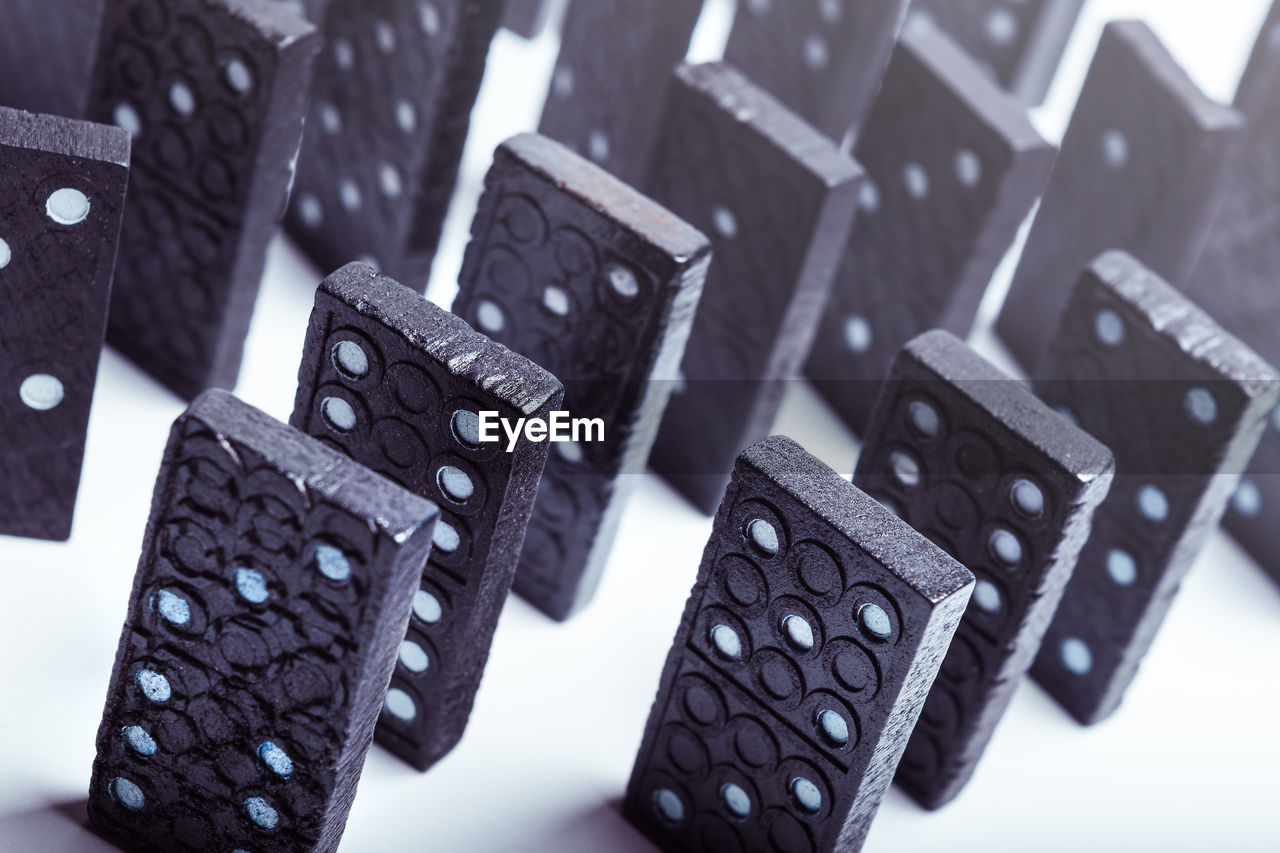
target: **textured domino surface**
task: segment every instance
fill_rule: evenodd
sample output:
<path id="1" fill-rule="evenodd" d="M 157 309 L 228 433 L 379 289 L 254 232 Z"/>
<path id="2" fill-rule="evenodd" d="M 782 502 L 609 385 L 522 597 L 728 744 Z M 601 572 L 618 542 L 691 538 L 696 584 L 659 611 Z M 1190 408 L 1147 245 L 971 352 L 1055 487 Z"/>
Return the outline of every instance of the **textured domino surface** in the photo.
<path id="1" fill-rule="evenodd" d="M 853 219 L 862 170 L 830 141 L 729 65 L 681 65 L 676 73 L 649 192 L 655 200 L 709 236 L 715 253 L 682 366 L 683 383 L 670 400 L 651 458 L 652 466 L 705 513 L 715 512 L 738 451 L 764 438 L 772 427 L 785 381 L 797 376 L 808 352 Z"/>
<path id="2" fill-rule="evenodd" d="M 973 574 L 787 438 L 772 437 L 742 453 L 721 506 L 661 680 L 623 806 L 625 815 L 664 851 L 857 851 L 878 807 L 972 590 Z"/>
<path id="3" fill-rule="evenodd" d="M 127 849 L 165 851 L 335 851 L 345 824 L 430 542 L 436 507 L 217 389 L 200 397 L 174 425 L 163 460 L 98 737 L 89 798 L 89 816 L 97 828 Z"/>
<path id="4" fill-rule="evenodd" d="M 1096 723 L 1115 710 L 1152 642 L 1182 580 L 1218 522 L 1280 396 L 1280 376 L 1247 347 L 1133 257 L 1115 251 L 1099 257 L 1080 278 L 1047 359 L 1037 374 L 1036 389 L 1044 401 L 1069 413 L 1086 430 L 1113 449 L 1118 472 L 1110 495 L 1095 515 L 1094 528 L 1032 671 L 1037 681 L 1082 724 Z"/>
<path id="5" fill-rule="evenodd" d="M 209 386 L 234 387 L 270 238 L 281 217 L 300 135 L 312 63 L 319 41 L 314 29 L 289 5 L 249 0 L 109 0 L 106 10 L 89 108 L 91 119 L 124 127 L 134 135 L 132 169 L 108 329 L 108 342 L 180 396 L 190 399 Z"/>
<path id="6" fill-rule="evenodd" d="M 472 239 L 462 269 L 454 312 L 477 328 L 552 372 L 566 384 L 564 407 L 574 417 L 602 420 L 603 441 L 555 443 L 548 459 L 521 558 L 515 590 L 549 615 L 563 619 L 590 599 L 603 570 L 631 483 L 643 471 L 687 341 L 711 256 L 708 238 L 620 181 L 547 137 L 529 133 L 509 140 L 498 149 L 473 226 Z"/>
<path id="7" fill-rule="evenodd" d="M 1088 536 L 1093 514 L 1108 492 L 1116 468 L 1109 449 L 1038 400 L 1024 383 L 1009 378 L 947 332 L 933 331 L 909 342 L 894 363 L 859 457 L 854 484 L 892 508 L 893 512 L 976 574 L 977 586 L 898 769 L 896 781 L 923 806 L 936 809 L 953 799 L 968 782 L 1020 682 L 1031 665 Z"/>
<path id="8" fill-rule="evenodd" d="M 546 417 L 562 400 L 561 384 L 543 369 L 487 339 L 416 292 L 356 262 L 327 277 L 318 290 L 304 350 L 292 425 L 336 448 L 362 464 L 437 504 L 441 509 L 430 560 L 423 575 L 378 730 L 378 741 L 413 766 L 425 770 L 454 747 L 462 736 L 485 665 L 498 616 L 509 591 L 549 445 L 521 440 L 510 454 L 501 445 L 479 442 L 477 412 L 496 411 L 503 418 Z"/>
<path id="9" fill-rule="evenodd" d="M 739 6 L 725 51 L 726 60 L 838 143 L 862 121 L 875 98 L 908 7 L 908 0 L 745 0 Z"/>
<path id="10" fill-rule="evenodd" d="M 0 467 L 0 534 L 66 540 L 70 534 L 99 359 L 102 348 L 130 161 L 129 137 L 117 128 L 0 108 L 0 290 L 5 300 L 0 316 Z"/>
<path id="11" fill-rule="evenodd" d="M 1240 114 L 1203 96 L 1144 23 L 1116 21 L 1106 26 L 997 326 L 1000 336 L 1028 371 L 1036 366 L 1066 304 L 1074 277 L 1101 252 L 1122 248 L 1174 283 L 1186 279 L 1211 222 L 1213 188 L 1243 125 Z"/>
<path id="12" fill-rule="evenodd" d="M 322 28 L 327 44 L 317 63 L 306 132 L 298 159 L 297 178 L 286 221 L 291 236 L 325 273 L 355 260 L 365 261 L 419 291 L 425 290 L 442 225 L 453 191 L 474 104 L 484 73 L 490 44 L 502 12 L 503 0 L 330 0 Z"/>
<path id="13" fill-rule="evenodd" d="M 589 0 L 571 4 L 564 26 L 560 52 L 538 131 L 560 142 L 635 187 L 642 187 L 648 173 L 668 95 L 668 83 L 672 69 L 684 59 L 703 3 L 699 0 Z"/>
<path id="14" fill-rule="evenodd" d="M 988 75 L 1025 104 L 1038 104 L 1042 102 L 1061 62 L 1064 52 L 1086 0 L 915 0 L 911 8 L 911 15 L 930 19 L 956 39 L 981 65 Z"/>
<path id="15" fill-rule="evenodd" d="M 939 30 L 917 20 L 905 27 L 880 92 L 855 147 L 855 157 L 868 173 L 860 194 L 860 209 L 804 371 L 817 389 L 857 434 L 863 432 L 879 394 L 879 387 L 899 349 L 914 337 L 936 327 L 967 337 L 992 275 L 1049 178 L 1056 152 L 1031 126 L 1025 108 L 987 79 L 976 64 Z"/>

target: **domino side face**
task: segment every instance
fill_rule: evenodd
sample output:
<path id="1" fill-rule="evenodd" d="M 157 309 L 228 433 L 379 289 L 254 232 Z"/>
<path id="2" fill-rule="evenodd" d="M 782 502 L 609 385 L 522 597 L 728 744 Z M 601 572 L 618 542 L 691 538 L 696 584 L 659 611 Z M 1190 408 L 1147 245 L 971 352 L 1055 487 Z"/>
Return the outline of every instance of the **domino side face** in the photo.
<path id="1" fill-rule="evenodd" d="M 1074 276 L 1104 250 L 1125 249 L 1171 282 L 1185 279 L 1207 233 L 1211 219 L 1213 191 L 1243 124 L 1240 114 L 1213 101 L 1198 90 L 1144 23 L 1112 22 L 1104 32 L 998 323 L 997 331 L 1018 360 L 1030 370 L 1039 362 L 1067 302 Z"/>
<path id="2" fill-rule="evenodd" d="M 108 342 L 176 393 L 190 400 L 208 386 L 234 387 L 270 237 L 282 214 L 301 128 L 317 37 L 314 28 L 286 4 L 239 0 L 112 0 L 106 6 L 88 113 L 96 121 L 116 124 L 133 134 L 133 164 L 108 330 Z"/>
<path id="3" fill-rule="evenodd" d="M 995 369 L 951 334 L 935 330 L 910 341 L 895 361 L 869 428 L 853 482 L 972 571 L 978 579 L 975 591 L 898 769 L 897 782 L 924 807 L 938 808 L 955 797 L 972 775 L 1021 678 L 1030 667 L 1087 538 L 1094 512 L 1108 492 L 1115 471 L 1111 453 L 1102 444 L 1036 399 L 1028 387 Z"/>
<path id="4" fill-rule="evenodd" d="M 206 393 L 175 423 L 162 465 L 101 723 L 89 797 L 89 815 L 96 828 L 128 849 L 332 851 L 338 845 L 431 539 L 437 508 L 219 390 Z"/>
<path id="5" fill-rule="evenodd" d="M 563 619 L 589 599 L 604 567 L 632 476 L 643 470 L 687 340 L 710 259 L 710 244 L 705 236 L 620 181 L 546 137 L 528 133 L 505 142 L 496 152 L 474 225 L 453 310 L 473 326 L 552 372 L 566 384 L 564 407 L 574 418 L 601 419 L 604 434 L 596 440 L 553 444 L 523 549 L 515 589 L 549 615 Z"/>
<path id="6" fill-rule="evenodd" d="M 308 333 L 291 424 L 442 508 L 430 560 L 421 581 L 378 729 L 378 741 L 416 768 L 426 769 L 450 750 L 462 736 L 487 657 L 498 615 L 509 591 L 549 445 L 522 440 L 510 454 L 499 444 L 479 441 L 479 412 L 496 411 L 502 418 L 542 417 L 560 405 L 564 390 L 552 375 L 480 334 L 408 288 L 357 262 L 337 271 L 320 285 Z"/>
<path id="7" fill-rule="evenodd" d="M 1095 515 L 1094 528 L 1032 671 L 1038 682 L 1081 723 L 1094 723 L 1114 711 L 1148 650 L 1182 580 L 1220 518 L 1280 398 L 1280 379 L 1273 368 L 1133 257 L 1113 251 L 1098 258 L 1081 277 L 1035 387 L 1045 402 L 1066 412 L 1116 454 L 1117 474 L 1111 493 Z"/>
<path id="8" fill-rule="evenodd" d="M 130 162 L 129 137 L 117 128 L 0 108 L 0 289 L 6 300 L 0 319 L 0 433 L 6 437 L 0 449 L 0 470 L 6 472 L 0 490 L 0 533 L 65 541 L 70 534 L 98 365 L 103 340 Z"/>
<path id="9" fill-rule="evenodd" d="M 482 80 L 490 42 L 501 18 L 502 0 L 330 0 L 322 21 L 326 45 L 318 61 L 305 134 L 297 163 L 297 177 L 286 222 L 290 235 L 321 269 L 332 270 L 357 259 L 369 263 L 421 292 L 425 289 L 468 131 L 471 111 Z"/>
<path id="10" fill-rule="evenodd" d="M 572 4 L 566 17 L 559 56 L 538 131 L 562 143 L 634 187 L 642 187 L 648 174 L 668 96 L 668 83 L 672 69 L 684 59 L 703 4 L 700 0 L 592 0 Z"/>
<path id="11" fill-rule="evenodd" d="M 917 20 L 905 28 L 879 94 L 854 150 L 868 174 L 860 192 L 860 209 L 804 371 L 855 432 L 864 433 L 883 380 L 900 348 L 917 335 L 938 327 L 966 337 L 993 273 L 1049 178 L 1056 151 L 1033 129 L 1024 107 L 984 76 L 978 65 L 941 31 Z"/>
<path id="12" fill-rule="evenodd" d="M 907 0 L 745 0 L 738 8 L 724 58 L 832 139 L 840 142 L 863 121 L 875 98 L 908 7 Z"/>
<path id="13" fill-rule="evenodd" d="M 721 850 L 853 851 L 860 848 L 972 589 L 973 574 L 788 439 L 774 436 L 742 453 L 718 515 L 666 666 L 624 802 L 624 814 L 664 851 Z"/>
<path id="14" fill-rule="evenodd" d="M 786 379 L 795 378 L 808 352 L 852 221 L 862 170 L 827 139 L 727 64 L 683 65 L 676 72 L 650 192 L 655 200 L 709 236 L 715 254 L 682 365 L 683 383 L 670 400 L 651 459 L 652 466 L 704 512 L 711 513 L 718 504 L 738 451 L 769 434 Z"/>

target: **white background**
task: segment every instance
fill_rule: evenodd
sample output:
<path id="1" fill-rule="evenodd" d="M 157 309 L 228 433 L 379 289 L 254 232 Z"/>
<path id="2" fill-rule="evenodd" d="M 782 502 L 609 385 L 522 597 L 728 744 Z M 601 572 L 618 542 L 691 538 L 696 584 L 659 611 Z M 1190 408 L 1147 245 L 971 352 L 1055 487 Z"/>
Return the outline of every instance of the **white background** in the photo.
<path id="1" fill-rule="evenodd" d="M 1088 730 L 1077 726 L 1034 685 L 1024 683 L 971 784 L 952 806 L 925 814 L 895 789 L 889 793 L 865 847 L 866 851 L 1280 850 L 1280 590 L 1223 535 L 1215 536 L 1190 576 L 1123 707 L 1111 720 Z M 427 774 L 417 774 L 376 746 L 369 759 L 343 843 L 347 851 L 650 851 L 617 811 L 661 669 L 711 525 L 660 481 L 646 474 L 634 496 L 599 596 L 588 610 L 567 625 L 553 624 L 517 598 L 506 607 L 469 729 L 460 747 Z M 74 535 L 69 545 L 0 539 L 0 849 L 62 851 L 112 849 L 84 828 L 84 806 L 97 726 L 165 437 L 184 405 L 110 350 L 101 368 Z M 1266 0 L 1090 0 L 1049 101 L 1035 118 L 1050 139 L 1059 140 L 1105 20 L 1144 17 L 1211 96 L 1229 100 L 1265 12 Z M 556 49 L 553 35 L 529 44 L 505 32 L 498 35 L 430 296 L 447 306 L 482 178 L 494 146 L 513 132 L 534 128 Z M 318 274 L 284 241 L 274 243 L 249 342 L 240 395 L 281 419 L 291 410 L 299 354 Z M 857 449 L 846 431 L 803 385 L 794 386 L 777 426 L 845 475 L 851 472 Z M 695 58 L 716 58 L 725 33 L 724 15 L 712 16 L 695 41 Z M 1006 263 L 984 313 L 986 325 L 1010 271 Z M 999 357 L 982 327 L 975 337 L 985 352 Z"/>

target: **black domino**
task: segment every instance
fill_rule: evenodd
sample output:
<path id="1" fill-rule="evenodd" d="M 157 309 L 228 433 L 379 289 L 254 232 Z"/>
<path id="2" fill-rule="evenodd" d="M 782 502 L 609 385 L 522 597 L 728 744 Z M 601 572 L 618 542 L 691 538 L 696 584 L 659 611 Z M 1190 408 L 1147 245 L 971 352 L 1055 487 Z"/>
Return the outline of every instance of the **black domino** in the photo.
<path id="1" fill-rule="evenodd" d="M 4 0 L 0 13 L 0 105 L 42 113 L 77 118 L 84 116 L 89 93 L 90 70 L 101 16 L 106 0 Z"/>

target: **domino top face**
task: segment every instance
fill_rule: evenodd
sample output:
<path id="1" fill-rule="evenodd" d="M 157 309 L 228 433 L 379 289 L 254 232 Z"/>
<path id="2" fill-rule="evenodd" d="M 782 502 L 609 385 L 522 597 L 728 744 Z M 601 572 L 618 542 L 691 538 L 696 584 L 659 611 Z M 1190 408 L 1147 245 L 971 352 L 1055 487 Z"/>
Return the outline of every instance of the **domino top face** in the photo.
<path id="1" fill-rule="evenodd" d="M 738 9 L 724 58 L 838 143 L 862 120 L 875 97 L 907 9 L 907 0 L 805 0 L 799 3 L 770 0 L 746 0 Z"/>
<path id="2" fill-rule="evenodd" d="M 998 324 L 998 332 L 1024 366 L 1035 367 L 1070 295 L 1073 276 L 1102 252 L 1121 247 L 1171 280 L 1184 280 L 1205 237 L 1212 212 L 1211 195 L 1243 122 L 1240 114 L 1213 101 L 1200 92 L 1146 26 L 1137 22 L 1109 23 L 1103 35 Z"/>
<path id="3" fill-rule="evenodd" d="M 544 370 L 471 329 L 466 323 L 366 265 L 353 263 L 330 275 L 319 287 L 307 337 L 291 423 L 379 473 L 438 504 L 442 511 L 434 542 L 378 730 L 379 740 L 414 766 L 424 770 L 454 746 L 462 734 L 483 669 L 498 614 L 510 588 L 548 446 L 522 440 L 510 454 L 498 443 L 481 443 L 479 412 L 495 411 L 503 418 L 545 417 L 562 402 L 563 388 Z"/>
<path id="4" fill-rule="evenodd" d="M 305 137 L 298 157 L 297 178 L 287 217 L 289 232 L 322 269 L 335 269 L 358 258 L 422 292 L 426 286 L 441 226 L 453 188 L 472 109 L 483 76 L 489 45 L 501 15 L 503 0 L 330 0 L 324 20 L 326 47 L 318 60 Z"/>
<path id="5" fill-rule="evenodd" d="M 587 598 L 608 554 L 612 524 L 622 507 L 616 477 L 642 471 L 691 327 L 711 253 L 707 237 L 609 174 L 549 138 L 527 133 L 509 140 L 498 148 L 473 227 L 454 310 L 477 328 L 532 359 L 566 382 L 565 407 L 575 417 L 603 420 L 603 440 L 555 446 L 548 459 L 521 560 L 516 589 L 549 614 L 564 619 Z"/>
<path id="6" fill-rule="evenodd" d="M 133 165 L 108 331 L 108 341 L 179 395 L 191 398 L 210 385 L 234 385 L 270 237 L 282 213 L 301 129 L 311 63 L 320 43 L 314 28 L 287 4 L 236 0 L 112 0 L 105 13 L 89 111 L 94 120 L 120 125 L 133 135 Z"/>
<path id="7" fill-rule="evenodd" d="M 647 175 L 667 97 L 667 84 L 672 68 L 684 59 L 703 4 L 698 0 L 591 0 L 571 4 L 564 25 L 560 53 L 538 130 L 598 164 L 631 186 L 641 187 Z"/>
<path id="8" fill-rule="evenodd" d="M 979 62 L 989 76 L 1020 100 L 1027 104 L 1040 104 L 1048 90 L 1084 4 L 1084 0 L 918 0 L 912 7 L 911 16 L 930 19 L 954 38 Z"/>
<path id="9" fill-rule="evenodd" d="M 715 510 L 738 449 L 767 435 L 778 403 L 771 381 L 795 376 L 809 347 L 852 221 L 861 169 L 829 140 L 727 64 L 678 67 L 651 184 L 653 198 L 710 237 L 716 259 L 710 269 L 683 363 L 685 390 L 672 396 L 654 451 L 653 465 L 706 512 Z"/>
<path id="10" fill-rule="evenodd" d="M 1098 258 L 1080 279 L 1035 387 L 1047 403 L 1066 411 L 1115 452 L 1118 474 L 1110 496 L 1097 513 L 1092 534 L 1034 668 L 1035 677 L 1081 722 L 1094 723 L 1114 710 L 1157 631 L 1180 582 L 1220 518 L 1238 475 L 1247 465 L 1280 394 L 1276 371 L 1133 257 L 1113 251 Z"/>
<path id="11" fill-rule="evenodd" d="M 998 88 L 944 33 L 917 19 L 906 25 L 878 97 L 858 139 L 855 154 L 868 173 L 860 194 L 860 209 L 805 371 L 855 431 L 864 431 L 882 381 L 900 348 L 914 337 L 936 327 L 967 336 L 990 279 L 1051 174 L 1055 151 L 1032 127 L 1024 107 Z"/>
<path id="12" fill-rule="evenodd" d="M 219 390 L 199 398 L 175 424 L 163 461 L 98 738 L 89 803 L 90 818 L 98 828 L 131 849 L 331 851 L 337 847 L 430 541 L 437 508 Z"/>
<path id="13" fill-rule="evenodd" d="M 1027 671 L 1087 538 L 1093 513 L 1107 493 L 1115 471 L 1109 449 L 1039 401 L 1027 386 L 1006 376 L 949 333 L 934 331 L 910 341 L 894 362 L 866 438 L 853 482 L 973 571 L 978 585 L 898 770 L 897 781 L 924 806 L 935 809 L 955 796 L 968 781 L 1022 675 Z"/>
<path id="14" fill-rule="evenodd" d="M 0 533 L 54 539 L 68 539 L 80 476 L 86 431 L 104 333 L 122 211 L 129 174 L 130 148 L 128 134 L 116 128 L 0 108 L 0 289 L 7 303 L 0 321 L 0 435 L 0 470 L 6 472 L 0 490 Z"/>
<path id="15" fill-rule="evenodd" d="M 788 439 L 773 436 L 740 455 L 673 645 L 624 802 L 624 813 L 663 850 L 747 850 L 768 837 L 777 850 L 858 850 L 967 600 L 974 579 L 971 573 Z"/>

